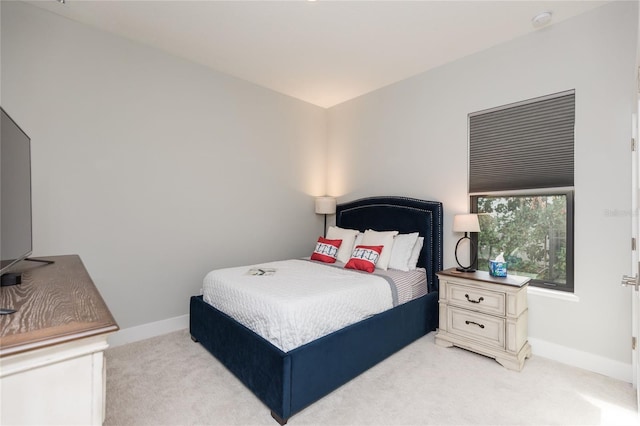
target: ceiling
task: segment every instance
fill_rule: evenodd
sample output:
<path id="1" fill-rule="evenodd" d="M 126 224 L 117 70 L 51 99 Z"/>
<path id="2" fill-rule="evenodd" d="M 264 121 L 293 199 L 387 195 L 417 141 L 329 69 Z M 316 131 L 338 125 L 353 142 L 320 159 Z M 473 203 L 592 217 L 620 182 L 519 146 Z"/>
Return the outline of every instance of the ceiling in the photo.
<path id="1" fill-rule="evenodd" d="M 546 31 L 532 27 L 532 17 L 543 11 L 553 11 L 552 25 L 603 5 L 606 1 L 325 1 L 184 1 L 67 0 L 65 5 L 51 0 L 29 1 L 29 3 L 74 20 L 157 48 L 183 58 L 322 107 L 329 107 L 444 64 L 534 31 Z"/>

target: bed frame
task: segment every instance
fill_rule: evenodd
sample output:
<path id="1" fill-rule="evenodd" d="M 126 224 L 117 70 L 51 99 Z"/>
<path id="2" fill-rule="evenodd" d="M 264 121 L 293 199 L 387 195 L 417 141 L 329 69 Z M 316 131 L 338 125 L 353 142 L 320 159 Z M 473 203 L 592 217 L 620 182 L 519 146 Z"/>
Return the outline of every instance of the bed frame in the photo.
<path id="1" fill-rule="evenodd" d="M 429 294 L 344 328 L 286 353 L 235 320 L 203 301 L 202 296 L 193 296 L 190 301 L 190 332 L 193 340 L 199 342 L 260 399 L 269 408 L 274 419 L 283 426 L 290 417 L 412 342 L 438 327 L 438 280 L 436 273 L 442 269 L 442 203 L 399 197 L 373 197 L 337 205 L 336 224 L 341 227 L 361 230 L 372 229 L 380 231 L 397 230 L 401 233 L 419 232 L 425 239 L 418 266 L 426 268 Z"/>

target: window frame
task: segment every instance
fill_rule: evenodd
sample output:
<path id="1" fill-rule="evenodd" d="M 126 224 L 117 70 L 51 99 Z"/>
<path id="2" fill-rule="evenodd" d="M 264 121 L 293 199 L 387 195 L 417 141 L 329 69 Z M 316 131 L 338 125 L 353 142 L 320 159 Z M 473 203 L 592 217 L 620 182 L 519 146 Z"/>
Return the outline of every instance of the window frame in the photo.
<path id="1" fill-rule="evenodd" d="M 483 197 L 500 197 L 504 198 L 513 197 L 536 196 L 543 196 L 564 195 L 566 198 L 566 262 L 566 285 L 560 285 L 555 283 L 545 282 L 544 280 L 532 279 L 528 285 L 542 288 L 570 293 L 575 293 L 574 278 L 574 197 L 575 193 L 574 188 L 556 188 L 554 189 L 544 188 L 528 190 L 475 193 L 470 195 L 470 209 L 471 213 L 478 213 L 478 198 Z M 479 233 L 471 233 L 471 238 L 477 248 L 479 241 Z M 473 258 L 473 243 L 470 248 L 470 258 Z M 477 257 L 473 268 L 478 269 L 478 262 Z"/>

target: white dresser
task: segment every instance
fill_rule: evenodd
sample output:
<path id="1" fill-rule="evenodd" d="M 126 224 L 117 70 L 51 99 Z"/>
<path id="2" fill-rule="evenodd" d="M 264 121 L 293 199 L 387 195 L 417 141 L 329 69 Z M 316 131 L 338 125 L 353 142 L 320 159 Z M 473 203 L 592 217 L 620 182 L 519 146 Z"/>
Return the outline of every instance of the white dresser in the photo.
<path id="1" fill-rule="evenodd" d="M 0 425 L 101 425 L 104 419 L 105 387 L 105 368 L 103 351 L 107 348 L 107 336 L 119 329 L 78 255 L 46 257 L 56 263 L 49 265 L 26 262 L 20 265 L 24 270 L 22 284 L 0 289 L 0 306 L 17 310 L 14 314 L 0 316 Z"/>
<path id="2" fill-rule="evenodd" d="M 471 273 L 458 272 L 454 267 L 438 273 L 439 281 L 439 327 L 435 337 L 436 344 L 447 347 L 456 346 L 491 357 L 507 368 L 519 371 L 523 368 L 525 359 L 531 356 L 531 347 L 527 340 L 528 315 L 527 296 L 527 288 L 530 278 L 511 275 L 504 277 L 491 277 L 488 272 L 478 271 Z"/>

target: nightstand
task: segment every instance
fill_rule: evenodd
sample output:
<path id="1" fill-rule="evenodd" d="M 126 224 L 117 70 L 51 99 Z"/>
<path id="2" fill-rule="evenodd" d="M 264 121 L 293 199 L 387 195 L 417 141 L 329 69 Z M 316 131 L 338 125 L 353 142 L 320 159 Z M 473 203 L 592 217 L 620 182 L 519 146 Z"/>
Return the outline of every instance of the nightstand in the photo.
<path id="1" fill-rule="evenodd" d="M 527 289 L 530 278 L 513 275 L 505 277 L 492 277 L 488 272 L 478 271 L 471 273 L 459 272 L 454 267 L 437 273 L 440 281 L 439 288 L 439 327 L 435 337 L 436 344 L 447 347 L 456 346 L 494 358 L 506 368 L 519 371 L 523 368 L 525 359 L 531 356 L 531 347 L 527 340 L 528 315 L 527 296 Z"/>

